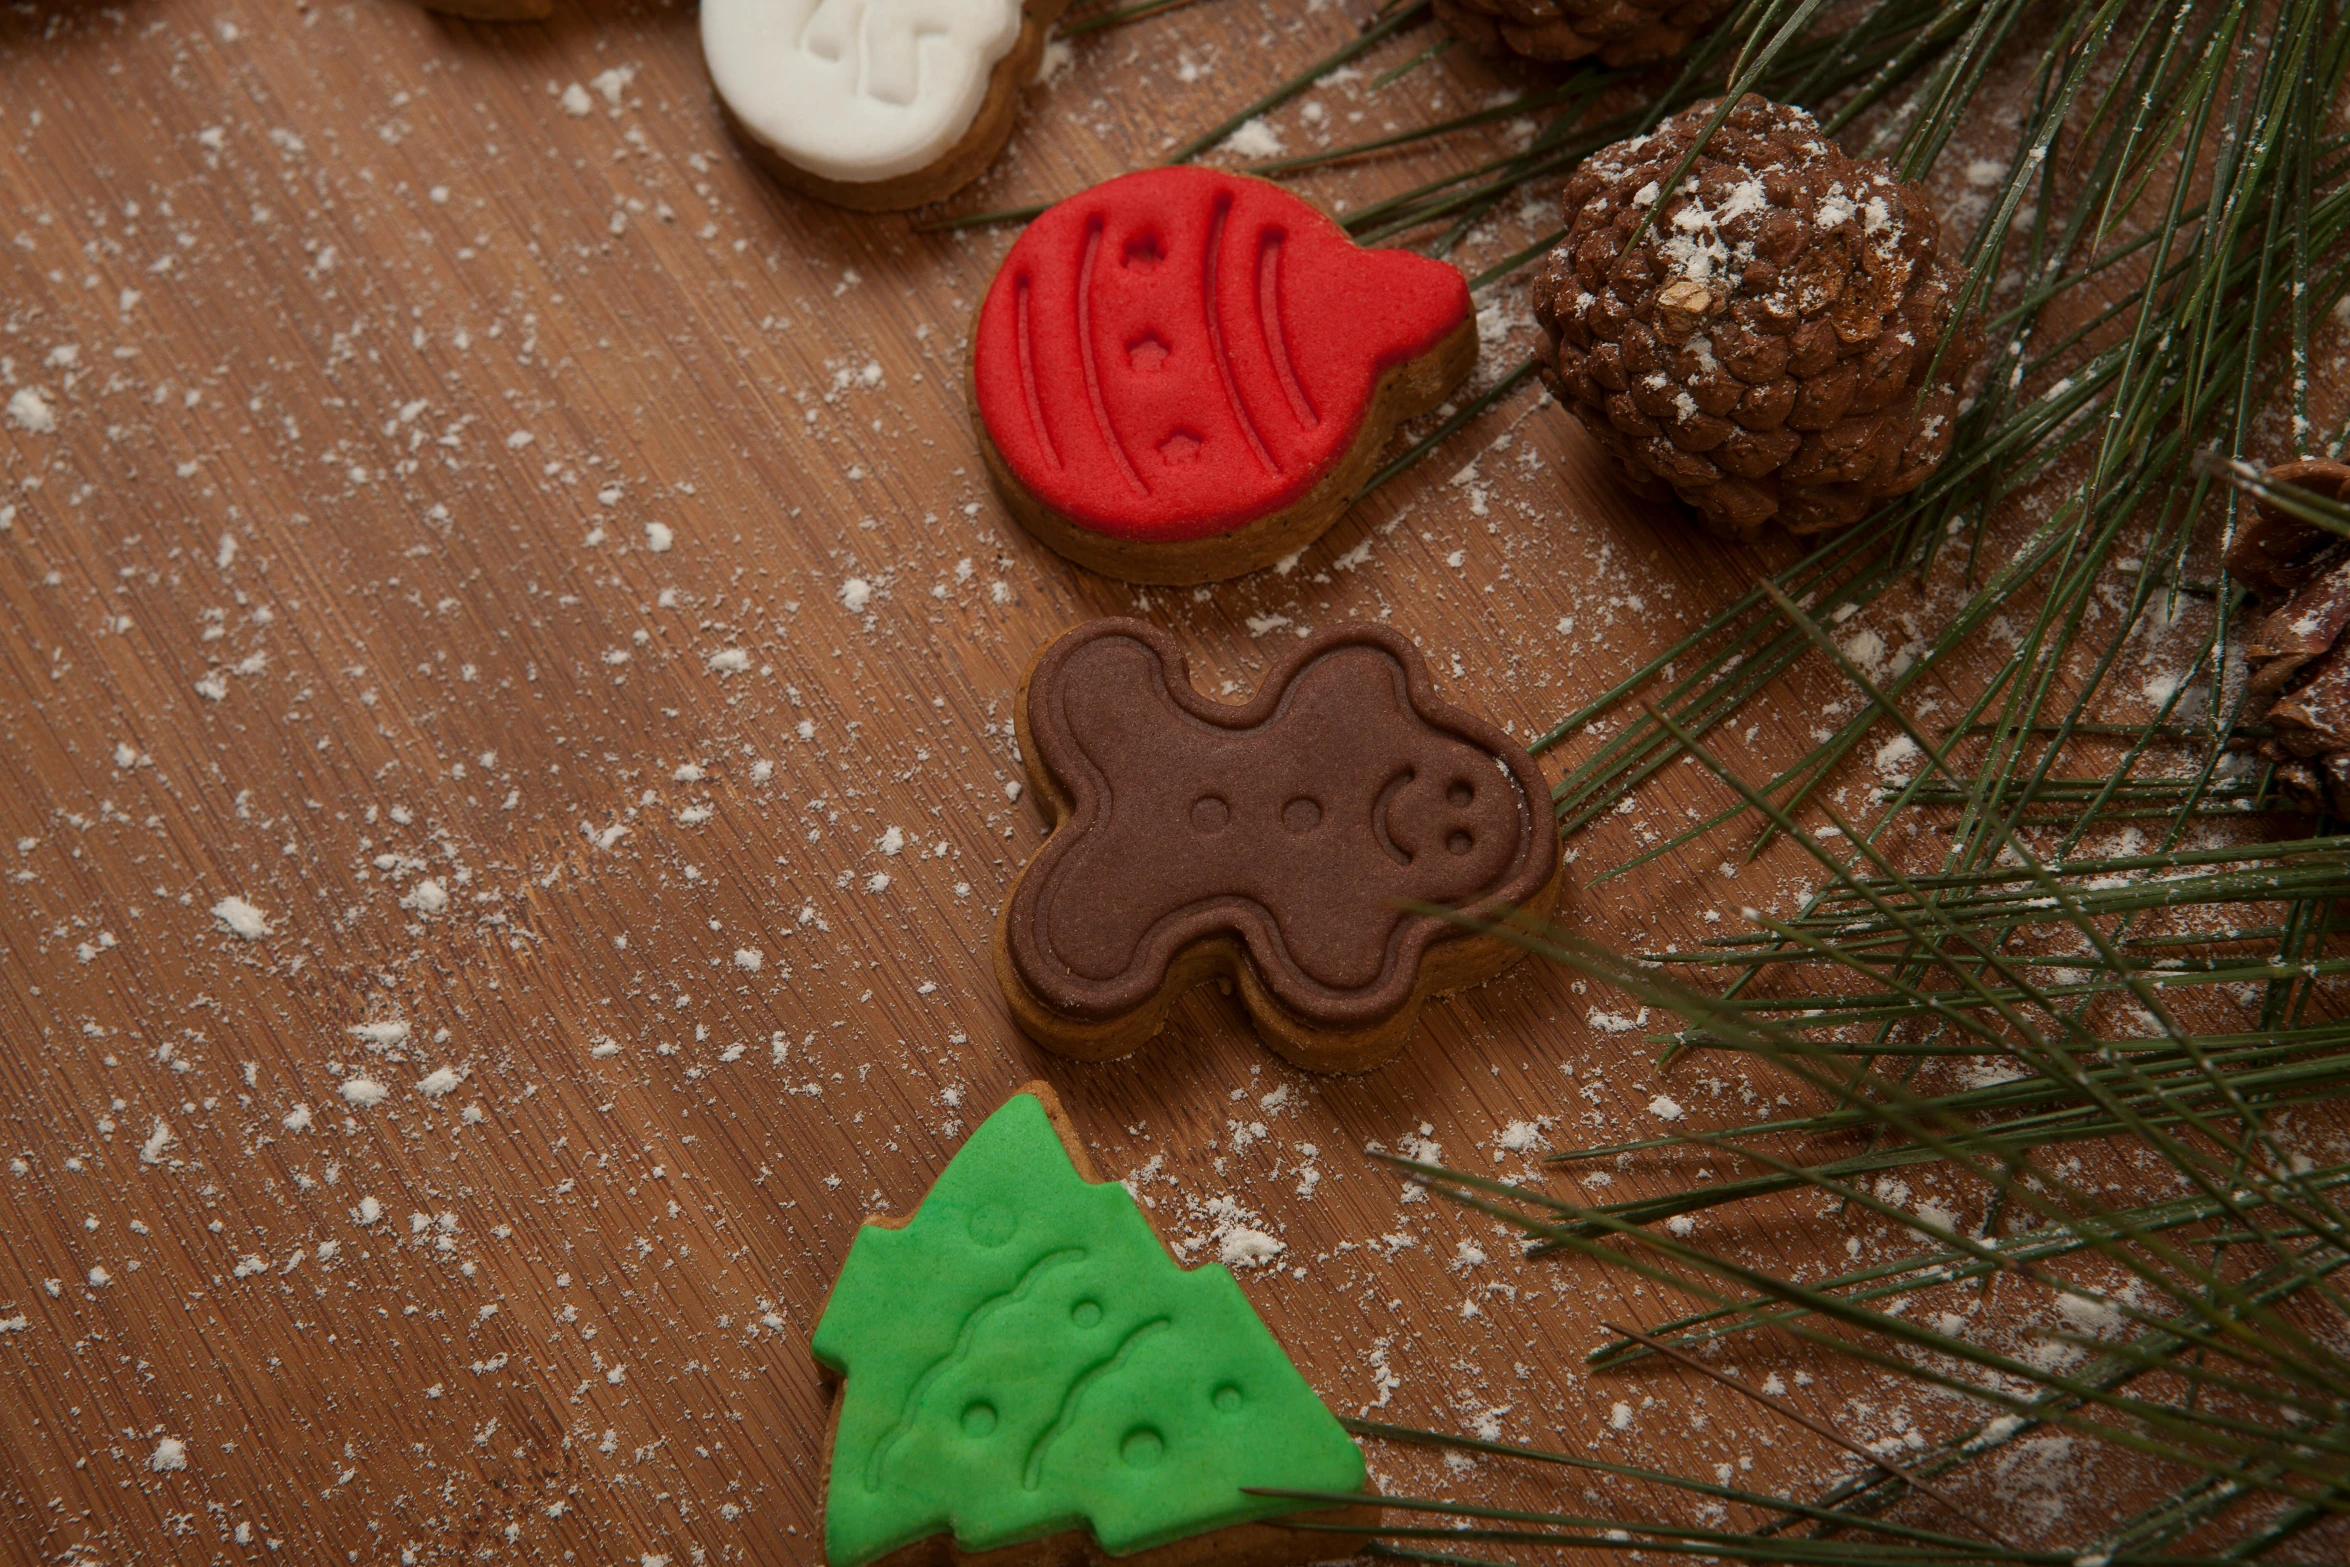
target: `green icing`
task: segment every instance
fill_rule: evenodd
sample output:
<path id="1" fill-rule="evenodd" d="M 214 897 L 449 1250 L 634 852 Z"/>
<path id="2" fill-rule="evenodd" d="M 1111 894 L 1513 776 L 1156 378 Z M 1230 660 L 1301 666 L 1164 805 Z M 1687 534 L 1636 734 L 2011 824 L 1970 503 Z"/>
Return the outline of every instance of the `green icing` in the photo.
<path id="1" fill-rule="evenodd" d="M 1178 1268 L 1122 1184 L 1088 1184 L 1077 1172 L 1038 1099 L 1020 1094 L 977 1129 L 903 1229 L 866 1226 L 857 1235 L 811 1344 L 816 1357 L 845 1377 L 825 1508 L 826 1555 L 833 1567 L 855 1567 L 947 1529 L 966 1552 L 994 1548 L 1087 1527 L 1113 1557 L 1296 1508 L 1296 1502 L 1242 1495 L 1241 1486 L 1357 1491 L 1365 1482 L 1362 1454 L 1283 1353 L 1224 1267 Z"/>

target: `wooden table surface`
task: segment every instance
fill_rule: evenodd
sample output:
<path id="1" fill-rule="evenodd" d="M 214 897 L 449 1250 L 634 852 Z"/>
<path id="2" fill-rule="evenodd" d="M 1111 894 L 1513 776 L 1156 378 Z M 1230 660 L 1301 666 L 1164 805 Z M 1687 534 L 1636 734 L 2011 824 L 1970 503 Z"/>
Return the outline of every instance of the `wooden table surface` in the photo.
<path id="1" fill-rule="evenodd" d="M 34 2 L 0 13 L 0 628 L 1 859 L 0 1088 L 0 1556 L 19 1561 L 816 1561 L 824 1397 L 805 1339 L 861 1215 L 910 1210 L 976 1119 L 1031 1077 L 1059 1087 L 1103 1168 L 1130 1177 L 1165 1234 L 1202 1258 L 1237 1224 L 1283 1243 L 1242 1285 L 1332 1408 L 1783 1482 L 1849 1461 L 1668 1370 L 1589 1376 L 1580 1362 L 1612 1318 L 1663 1319 L 1676 1305 L 1586 1262 L 1521 1262 L 1496 1226 L 1406 1190 L 1363 1154 L 1373 1144 L 1519 1175 L 1545 1147 L 1653 1131 L 1658 1094 L 1727 1118 L 1761 1089 L 1715 1061 L 1659 1078 L 1638 1008 L 1538 963 L 1438 1006 L 1401 1060 L 1353 1079 L 1290 1071 L 1206 992 L 1132 1060 L 1084 1067 L 1047 1057 L 1010 1027 L 986 960 L 990 922 L 1042 824 L 1016 791 L 1009 696 L 1036 648 L 1091 615 L 1140 612 L 1181 636 L 1210 688 L 1244 692 L 1291 637 L 1352 617 L 1388 621 L 1422 643 L 1448 696 L 1531 736 L 1748 584 L 1764 555 L 1714 546 L 1614 490 L 1578 428 L 1530 388 L 1352 514 L 1290 569 L 1198 590 L 1140 592 L 1072 568 L 1025 537 L 986 487 L 963 412 L 966 324 L 1010 231 L 934 235 L 787 197 L 730 144 L 707 90 L 691 6 L 563 0 L 549 25 L 452 25 L 395 0 L 147 0 L 107 7 Z M 1153 158 L 1350 36 L 1341 4 L 1216 0 L 1080 44 L 1029 96 L 1014 146 L 962 210 L 1051 198 Z M 1690 937 L 1798 889 L 1713 843 L 1569 901 L 1567 923 L 1625 948 Z M 1498 85 L 1459 50 L 1380 92 L 1366 68 L 1271 119 L 1295 149 L 1482 104 Z M 1383 1485 L 1594 1506 L 1585 1482 L 1377 1446 Z M 1571 846 L 1578 874 L 1615 863 L 1726 796 L 1682 767 Z M 1739 761 L 1796 755 L 1838 692 L 1823 673 L 1723 741 Z M 1753 1240 L 1766 1260 L 1842 1255 L 1845 1230 L 1802 1205 Z M 1483 377 L 1517 363 L 1532 338 L 1521 295 L 1492 296 Z M 1334 204 L 1407 184 L 1421 163 L 1348 168 L 1304 187 Z M 1924 1412 L 1840 1405 L 1826 1382 L 1798 1394 L 1880 1436 Z M 1537 202 L 1478 236 L 1466 258 L 1502 255 L 1550 215 Z M 233 897 L 267 923 L 248 940 L 212 912 Z"/>

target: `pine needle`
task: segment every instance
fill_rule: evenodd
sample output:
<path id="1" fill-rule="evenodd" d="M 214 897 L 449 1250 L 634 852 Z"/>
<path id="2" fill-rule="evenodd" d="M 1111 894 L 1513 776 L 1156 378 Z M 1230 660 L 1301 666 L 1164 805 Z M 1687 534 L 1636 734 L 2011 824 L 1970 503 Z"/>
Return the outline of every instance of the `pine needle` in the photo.
<path id="1" fill-rule="evenodd" d="M 1567 837 L 1611 817 L 1667 766 L 1691 761 L 1724 797 L 1720 809 L 1589 878 L 1592 883 L 1731 834 L 1804 857 L 1818 885 L 1788 912 L 1745 911 L 1744 927 L 1628 960 L 1550 928 L 1477 925 L 1679 1021 L 1661 1065 L 1705 1050 L 1787 1079 L 1816 1108 L 1563 1152 L 1555 1169 L 1706 1158 L 1711 1178 L 1607 1205 L 1385 1155 L 1409 1180 L 1519 1231 L 1535 1253 L 1622 1270 L 1695 1301 L 1698 1309 L 1595 1349 L 1596 1368 L 1660 1352 L 1720 1381 L 1708 1349 L 1733 1336 L 1792 1341 L 1985 1410 L 1921 1452 L 1805 1498 L 1779 1498 L 1751 1526 L 1522 1511 L 1423 1497 L 1389 1504 L 1430 1518 L 1382 1532 L 1382 1557 L 1454 1562 L 1473 1540 L 1544 1555 L 1581 1547 L 1785 1562 L 2259 1561 L 2350 1506 L 2350 1301 L 2336 1277 L 2350 1259 L 2349 1164 L 2311 1165 L 2278 1132 L 2281 1116 L 2350 1102 L 2350 823 L 2285 824 L 2273 769 L 2235 748 L 2263 732 L 2245 721 L 2234 641 L 2246 595 L 2207 559 L 2253 503 L 2350 537 L 2350 506 L 2266 479 L 2256 414 L 2289 415 L 2292 453 L 2341 448 L 2311 426 L 2309 376 L 2318 325 L 2350 291 L 2350 169 L 2337 125 L 2350 31 L 2340 0 L 2128 7 L 2119 0 L 1864 0 L 1823 30 L 1815 0 L 1749 0 L 1736 19 L 1599 121 L 1563 95 L 1528 147 L 1349 212 L 1363 237 L 1430 231 L 1438 254 L 1497 203 L 1723 86 L 1785 93 L 1921 180 L 1946 160 L 1985 90 L 2024 77 L 2022 111 L 1967 247 L 1966 303 L 1984 317 L 1990 369 L 1930 481 L 1761 583 L 1537 737 L 1537 754 L 1575 748 L 1553 801 Z M 2050 1429 L 2184 1477 L 2134 1508 L 2117 1498 L 2094 1536 L 2045 1548 L 1865 1530 L 1925 1528 L 1905 1496 L 1956 1506 L 1955 1482 L 2027 1433 Z M 1913 1238 L 1904 1253 L 1812 1284 L 1698 1241 L 1698 1220 L 1802 1192 Z M 2111 1331 L 2052 1333 L 2080 1363 L 2023 1359 L 1903 1313 L 1913 1299 L 1994 1285 L 2072 1304 Z M 1787 695 L 1787 675 L 1826 670 L 1853 695 L 1813 748 L 1766 778 L 1746 779 L 1713 752 L 1710 735 Z M 1935 571 L 1964 573 L 1957 603 L 1891 660 L 1864 662 L 1836 628 Z M 2135 1152 L 2158 1177 L 2125 1199 L 2072 1175 L 2067 1149 Z M 1357 1422 L 1361 1434 L 1542 1463 L 1593 1461 L 1543 1449 Z M 2122 690 L 2121 675 L 2184 604 L 2198 606 L 2161 687 Z M 1894 1177 L 1955 1181 L 1985 1204 L 1979 1227 L 1910 1207 Z M 1822 793 L 1878 762 L 1857 821 Z M 1928 729 L 1911 707 L 1928 682 L 1959 697 Z M 1485 270 L 1479 288 L 1504 286 L 1553 236 Z M 1379 478 L 1383 484 L 1465 423 L 1457 417 Z M 1723 1503 L 1691 1475 L 1660 1482 Z"/>

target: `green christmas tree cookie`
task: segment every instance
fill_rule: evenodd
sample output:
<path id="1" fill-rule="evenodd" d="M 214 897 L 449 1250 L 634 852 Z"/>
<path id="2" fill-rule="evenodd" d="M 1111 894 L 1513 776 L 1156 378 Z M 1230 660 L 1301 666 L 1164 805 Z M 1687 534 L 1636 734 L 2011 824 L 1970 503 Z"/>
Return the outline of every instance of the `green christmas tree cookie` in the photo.
<path id="1" fill-rule="evenodd" d="M 1359 1493 L 1366 1482 L 1362 1454 L 1290 1362 L 1223 1266 L 1180 1269 L 1122 1184 L 1091 1182 L 1072 1159 L 1040 1083 L 1012 1098 L 974 1133 L 903 1227 L 870 1221 L 857 1235 L 811 1343 L 816 1358 L 843 1377 L 825 1503 L 825 1548 L 830 1567 L 857 1567 L 942 1533 L 967 1553 L 1088 1530 L 1112 1558 L 1299 1510 L 1297 1502 L 1243 1494 L 1243 1486 Z M 1341 1553 L 1331 1536 L 1299 1533 L 1297 1559 Z"/>

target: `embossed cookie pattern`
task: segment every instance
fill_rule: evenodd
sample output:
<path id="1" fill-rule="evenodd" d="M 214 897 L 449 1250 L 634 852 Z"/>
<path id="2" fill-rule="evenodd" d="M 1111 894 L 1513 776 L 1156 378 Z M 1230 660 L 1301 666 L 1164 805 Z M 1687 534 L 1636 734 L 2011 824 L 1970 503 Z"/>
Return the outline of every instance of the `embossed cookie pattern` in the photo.
<path id="1" fill-rule="evenodd" d="M 1029 226 L 1005 260 L 978 315 L 971 366 L 975 421 L 994 476 L 1022 522 L 1060 552 L 1106 573 L 1151 581 L 1202 581 L 1267 564 L 1311 541 L 1344 510 L 1394 424 L 1438 403 L 1474 362 L 1477 334 L 1465 281 L 1452 266 L 1405 251 L 1362 249 L 1322 211 L 1264 179 L 1175 166 L 1123 176 L 1055 205 Z"/>
<path id="2" fill-rule="evenodd" d="M 1511 909 L 1548 910 L 1560 869 L 1546 791 L 1530 758 L 1492 727 L 1435 699 L 1417 651 L 1383 627 L 1350 627 L 1314 638 L 1273 671 L 1255 701 L 1237 707 L 1200 698 L 1171 639 L 1141 622 L 1110 619 L 1079 629 L 1045 651 L 1030 674 L 1019 709 L 1024 758 L 1057 829 L 1017 882 L 1001 923 L 999 971 L 1021 1024 L 1048 1046 L 1088 1058 L 1124 1054 L 1154 1033 L 1175 993 L 1218 973 L 1236 980 L 1259 1031 L 1298 1064 L 1341 1071 L 1369 1066 L 1401 1046 L 1422 998 L 1497 973 L 1520 949 L 1402 906 L 1421 903 L 1493 917 Z"/>
<path id="3" fill-rule="evenodd" d="M 1364 1492 L 1364 1458 L 1273 1339 L 1225 1267 L 1179 1268 L 1123 1185 L 1098 1181 L 1048 1086 L 1030 1083 L 975 1131 L 908 1221 L 871 1220 L 858 1232 L 811 1343 L 817 1360 L 841 1377 L 825 1490 L 824 1553 L 831 1567 L 985 1552 L 990 1567 L 1069 1562 L 1080 1529 L 1108 1556 L 1160 1564 L 1245 1561 L 1261 1567 L 1346 1553 L 1360 1539 L 1285 1531 L 1257 1521 L 1299 1504 L 1250 1494 L 1245 1487 Z M 1368 1520 L 1362 1505 L 1322 1519 Z"/>
<path id="4" fill-rule="evenodd" d="M 706 65 L 728 120 L 751 151 L 779 178 L 797 189 L 852 208 L 884 211 L 934 200 L 978 175 L 1009 135 L 1021 88 L 1032 78 L 1048 30 L 1067 0 L 703 0 L 699 19 Z"/>

